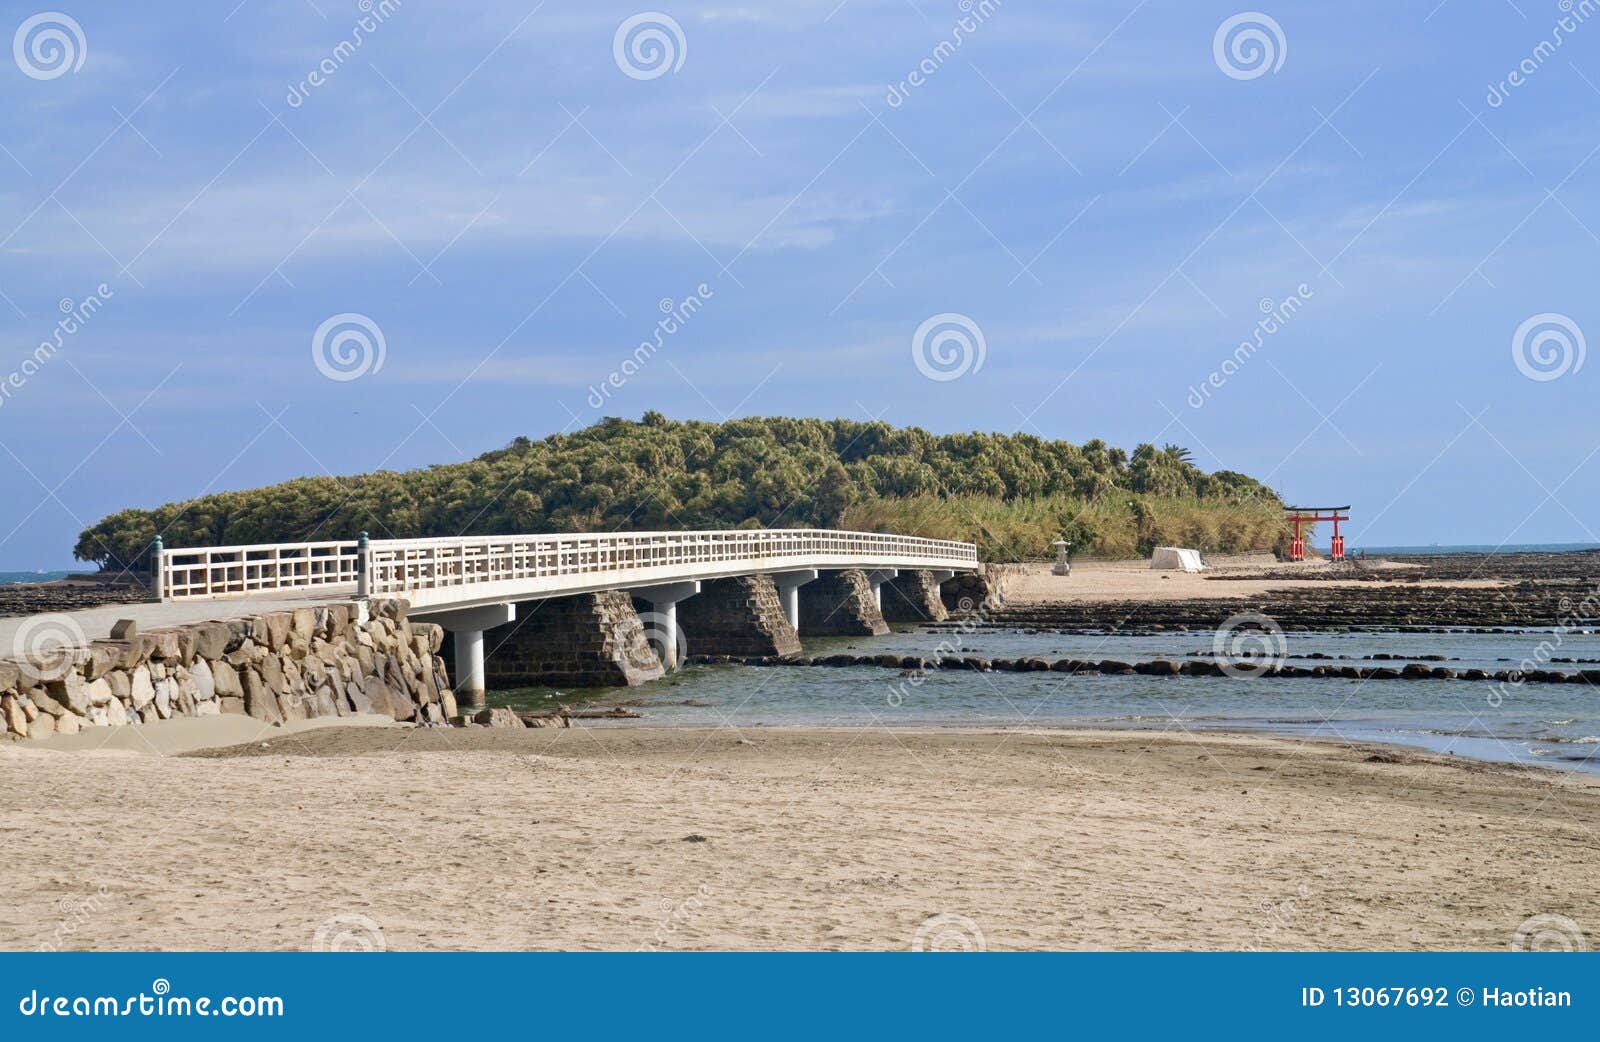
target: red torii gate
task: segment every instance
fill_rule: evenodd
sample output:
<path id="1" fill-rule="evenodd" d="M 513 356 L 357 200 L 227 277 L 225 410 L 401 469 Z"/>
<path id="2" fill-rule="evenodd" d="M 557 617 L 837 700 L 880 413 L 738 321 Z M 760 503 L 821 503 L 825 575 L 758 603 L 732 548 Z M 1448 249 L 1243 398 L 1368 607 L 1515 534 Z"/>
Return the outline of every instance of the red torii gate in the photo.
<path id="1" fill-rule="evenodd" d="M 1344 538 L 1339 532 L 1339 522 L 1351 520 L 1346 512 L 1350 510 L 1350 505 L 1335 507 L 1285 507 L 1287 519 L 1293 522 L 1295 527 L 1293 541 L 1291 545 L 1290 560 L 1296 562 L 1304 560 L 1305 545 L 1301 530 L 1301 524 L 1331 520 L 1333 527 L 1330 548 L 1330 560 L 1337 561 L 1344 560 Z"/>

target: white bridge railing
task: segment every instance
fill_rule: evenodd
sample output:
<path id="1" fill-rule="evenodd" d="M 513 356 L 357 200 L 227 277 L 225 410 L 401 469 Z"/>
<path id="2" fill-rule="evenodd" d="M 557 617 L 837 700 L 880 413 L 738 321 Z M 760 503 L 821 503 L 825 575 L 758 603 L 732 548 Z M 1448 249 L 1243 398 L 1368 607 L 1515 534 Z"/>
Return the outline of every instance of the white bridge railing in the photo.
<path id="1" fill-rule="evenodd" d="M 490 594 L 583 592 L 631 582 L 724 576 L 795 568 L 869 566 L 965 570 L 977 566 L 974 544 L 891 534 L 824 530 L 743 530 L 535 535 L 327 542 L 156 550 L 157 593 L 163 601 L 203 599 L 344 586 L 360 596 L 405 595 L 435 603 Z"/>

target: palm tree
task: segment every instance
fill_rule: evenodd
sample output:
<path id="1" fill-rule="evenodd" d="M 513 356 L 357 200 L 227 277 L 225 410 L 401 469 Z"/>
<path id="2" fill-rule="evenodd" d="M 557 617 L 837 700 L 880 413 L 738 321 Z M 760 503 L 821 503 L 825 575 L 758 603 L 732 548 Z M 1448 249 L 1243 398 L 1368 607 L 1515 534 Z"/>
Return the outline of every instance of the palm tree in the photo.
<path id="1" fill-rule="evenodd" d="M 1178 462 L 1188 464 L 1192 462 L 1192 453 L 1188 449 L 1173 443 L 1168 443 L 1163 446 L 1163 453 Z"/>

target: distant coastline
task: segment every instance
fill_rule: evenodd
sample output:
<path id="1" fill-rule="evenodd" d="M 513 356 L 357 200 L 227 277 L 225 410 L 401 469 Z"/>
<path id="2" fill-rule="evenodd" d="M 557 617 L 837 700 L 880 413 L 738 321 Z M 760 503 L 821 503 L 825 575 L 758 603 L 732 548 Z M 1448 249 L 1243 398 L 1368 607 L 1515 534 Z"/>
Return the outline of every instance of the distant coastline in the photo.
<path id="1" fill-rule="evenodd" d="M 93 571 L 81 571 L 52 570 L 48 571 L 0 571 L 0 585 L 23 583 L 38 583 L 58 581 L 71 575 L 93 575 Z"/>
<path id="2" fill-rule="evenodd" d="M 1371 555 L 1381 554 L 1398 555 L 1518 553 L 1556 553 L 1600 550 L 1600 543 L 1532 543 L 1498 545 L 1490 544 L 1434 545 L 1412 546 L 1373 546 L 1353 545 L 1350 552 L 1358 554 L 1363 551 Z"/>

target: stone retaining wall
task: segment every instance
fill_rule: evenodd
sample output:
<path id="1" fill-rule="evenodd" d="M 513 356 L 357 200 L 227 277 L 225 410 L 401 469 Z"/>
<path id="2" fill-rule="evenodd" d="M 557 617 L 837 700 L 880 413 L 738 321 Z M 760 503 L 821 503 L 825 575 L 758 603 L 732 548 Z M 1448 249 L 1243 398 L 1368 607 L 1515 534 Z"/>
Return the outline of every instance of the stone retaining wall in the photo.
<path id="1" fill-rule="evenodd" d="M 516 621 L 484 632 L 485 680 L 491 689 L 537 686 L 593 687 L 610 686 L 636 686 L 663 676 L 665 671 L 627 592 L 615 590 L 518 604 Z"/>
<path id="2" fill-rule="evenodd" d="M 702 582 L 701 592 L 678 603 L 676 610 L 679 628 L 688 652 L 696 654 L 751 656 L 777 656 L 797 654 L 801 651 L 800 639 L 785 615 L 774 581 L 769 574 L 757 574 Z"/>
<path id="3" fill-rule="evenodd" d="M 884 635 L 890 632 L 881 612 L 865 572 L 858 569 L 822 572 L 817 579 L 799 588 L 800 633 L 807 635 L 850 635 L 869 636 Z"/>
<path id="4" fill-rule="evenodd" d="M 457 714 L 444 661 L 437 655 L 444 632 L 436 625 L 408 621 L 404 600 L 371 601 L 369 618 L 363 623 L 358 603 L 338 603 L 138 633 L 119 624 L 118 639 L 96 640 L 85 648 L 51 650 L 22 660 L 0 660 L 0 705 L 8 735 L 34 737 L 185 716 L 250 715 L 266 723 L 367 713 L 386 714 L 398 721 L 444 723 Z"/>
<path id="5" fill-rule="evenodd" d="M 926 570 L 901 571 L 897 578 L 882 586 L 882 614 L 887 622 L 920 622 L 945 620 L 949 614 L 941 598 L 939 583 L 935 581 L 933 572 Z"/>
<path id="6" fill-rule="evenodd" d="M 949 611 L 958 613 L 999 608 L 1006 604 L 1008 589 L 1013 579 L 1024 572 L 1026 566 L 1018 564 L 982 564 L 977 572 L 958 574 L 941 587 L 942 600 Z"/>

